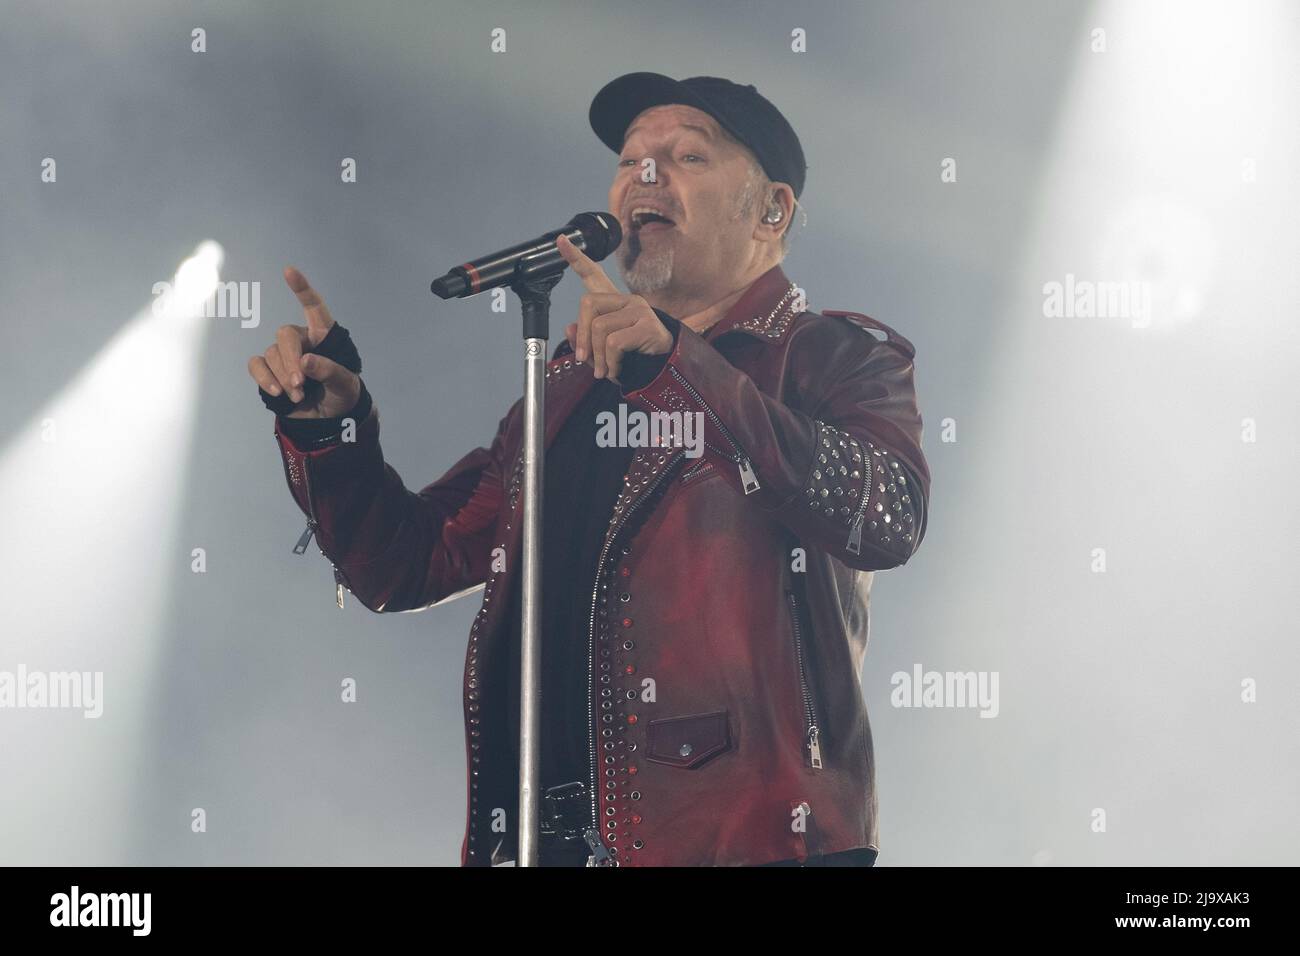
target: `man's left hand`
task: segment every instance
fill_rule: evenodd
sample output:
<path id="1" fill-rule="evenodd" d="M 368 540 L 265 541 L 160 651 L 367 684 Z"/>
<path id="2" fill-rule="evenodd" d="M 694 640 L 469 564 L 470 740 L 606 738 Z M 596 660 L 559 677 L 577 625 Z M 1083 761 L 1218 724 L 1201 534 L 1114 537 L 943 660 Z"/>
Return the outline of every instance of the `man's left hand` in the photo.
<path id="1" fill-rule="evenodd" d="M 673 337 L 646 301 L 640 296 L 621 293 L 600 267 L 562 235 L 557 240 L 557 247 L 574 272 L 581 278 L 587 291 L 581 300 L 579 321 L 566 327 L 566 335 L 579 363 L 591 357 L 595 378 L 607 377 L 617 383 L 623 355 L 628 352 L 656 355 L 666 354 L 673 348 Z"/>

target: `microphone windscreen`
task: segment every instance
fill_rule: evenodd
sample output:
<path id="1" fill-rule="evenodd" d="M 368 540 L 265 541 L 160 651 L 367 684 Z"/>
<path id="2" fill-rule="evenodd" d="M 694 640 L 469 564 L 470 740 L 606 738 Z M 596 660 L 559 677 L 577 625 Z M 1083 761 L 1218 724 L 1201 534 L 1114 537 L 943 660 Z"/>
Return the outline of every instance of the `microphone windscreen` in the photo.
<path id="1" fill-rule="evenodd" d="M 620 245 L 622 238 L 622 229 L 618 219 L 608 212 L 586 212 L 574 217 L 570 225 L 579 229 L 583 236 L 586 247 L 584 251 L 587 256 L 594 261 L 600 261 L 604 259 Z"/>

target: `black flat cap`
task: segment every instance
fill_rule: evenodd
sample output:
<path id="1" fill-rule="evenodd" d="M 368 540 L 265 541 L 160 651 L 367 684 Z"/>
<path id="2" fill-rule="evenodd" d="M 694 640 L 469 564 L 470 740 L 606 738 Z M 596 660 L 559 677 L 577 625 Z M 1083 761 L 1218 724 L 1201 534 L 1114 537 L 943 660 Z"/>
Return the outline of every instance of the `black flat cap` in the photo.
<path id="1" fill-rule="evenodd" d="M 589 111 L 590 124 L 601 141 L 615 152 L 621 152 L 626 131 L 636 116 L 655 105 L 681 104 L 696 108 L 713 117 L 723 129 L 751 150 L 770 180 L 789 184 L 797 198 L 802 191 L 806 176 L 806 163 L 800 142 L 792 127 L 778 109 L 751 85 L 740 85 L 724 78 L 701 76 L 679 81 L 658 73 L 638 72 L 621 76 L 604 86 L 594 98 Z"/>

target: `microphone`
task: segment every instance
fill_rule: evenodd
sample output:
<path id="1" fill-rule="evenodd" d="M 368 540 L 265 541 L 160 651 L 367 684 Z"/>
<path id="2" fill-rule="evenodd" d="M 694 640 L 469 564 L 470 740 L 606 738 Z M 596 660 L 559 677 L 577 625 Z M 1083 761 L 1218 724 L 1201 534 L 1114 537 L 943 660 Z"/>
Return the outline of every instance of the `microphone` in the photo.
<path id="1" fill-rule="evenodd" d="M 594 261 L 601 261 L 621 243 L 622 233 L 620 222 L 608 212 L 588 212 L 579 214 L 562 228 L 545 233 L 540 237 L 485 256 L 453 268 L 431 284 L 431 291 L 443 299 L 468 297 L 495 287 L 510 285 L 518 278 L 539 277 L 560 274 L 568 265 L 558 250 L 556 240 L 561 233 Z"/>

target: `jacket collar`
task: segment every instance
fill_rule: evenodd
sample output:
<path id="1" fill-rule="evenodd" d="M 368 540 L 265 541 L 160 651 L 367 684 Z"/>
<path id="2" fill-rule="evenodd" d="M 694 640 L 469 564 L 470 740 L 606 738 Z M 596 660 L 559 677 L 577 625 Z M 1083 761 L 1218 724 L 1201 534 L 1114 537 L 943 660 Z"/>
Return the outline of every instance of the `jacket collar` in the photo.
<path id="1" fill-rule="evenodd" d="M 729 310 L 724 317 L 707 330 L 704 337 L 709 343 L 730 332 L 743 332 L 762 341 L 775 342 L 785 338 L 799 312 L 798 292 L 778 264 L 756 279 Z"/>

